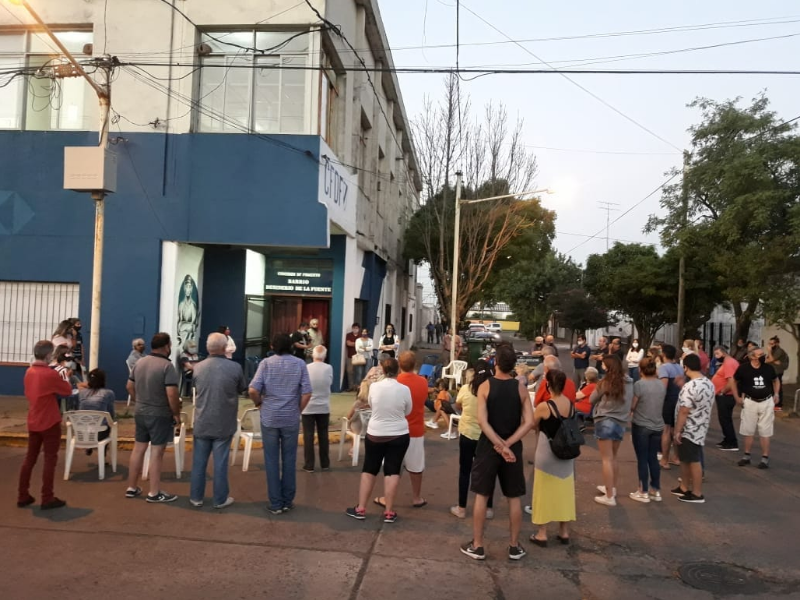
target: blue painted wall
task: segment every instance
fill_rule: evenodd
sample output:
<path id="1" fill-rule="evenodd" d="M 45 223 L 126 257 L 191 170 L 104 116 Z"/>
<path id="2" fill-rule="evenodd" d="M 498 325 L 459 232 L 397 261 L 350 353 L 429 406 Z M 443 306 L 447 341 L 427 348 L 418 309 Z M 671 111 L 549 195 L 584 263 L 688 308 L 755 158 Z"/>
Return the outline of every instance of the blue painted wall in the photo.
<path id="1" fill-rule="evenodd" d="M 204 256 L 203 289 L 201 302 L 202 312 L 200 354 L 207 354 L 205 343 L 209 334 L 217 331 L 220 325 L 226 325 L 231 328 L 233 338 L 237 346 L 233 359 L 239 363 L 243 362 L 244 352 L 245 305 L 245 286 L 246 250 L 221 246 L 219 247 L 206 247 Z"/>
<path id="2" fill-rule="evenodd" d="M 108 372 L 110 386 L 122 397 L 127 373 L 125 363 L 132 338 L 142 336 L 148 341 L 158 326 L 162 240 L 198 243 L 322 248 L 327 245 L 327 209 L 317 201 L 319 138 L 315 136 L 273 136 L 278 142 L 255 136 L 235 134 L 194 134 L 178 135 L 125 133 L 126 140 L 114 146 L 119 161 L 117 193 L 109 196 L 106 206 L 103 303 L 100 366 Z M 90 304 L 94 209 L 88 194 L 62 190 L 64 146 L 95 145 L 97 134 L 78 132 L 0 132 L 0 210 L 6 215 L 0 221 L 0 280 L 75 282 L 80 284 L 80 315 L 83 321 L 86 344 L 90 336 Z M 0 394 L 22 394 L 22 369 L 0 366 Z M 212 328 L 220 318 L 241 334 L 245 315 L 237 329 L 234 314 L 222 317 L 205 312 L 212 304 L 204 298 L 203 328 Z M 236 303 L 236 296 L 222 304 L 224 310 Z M 19 217 L 8 219 L 8 210 Z M 284 143 L 299 149 L 289 151 Z"/>

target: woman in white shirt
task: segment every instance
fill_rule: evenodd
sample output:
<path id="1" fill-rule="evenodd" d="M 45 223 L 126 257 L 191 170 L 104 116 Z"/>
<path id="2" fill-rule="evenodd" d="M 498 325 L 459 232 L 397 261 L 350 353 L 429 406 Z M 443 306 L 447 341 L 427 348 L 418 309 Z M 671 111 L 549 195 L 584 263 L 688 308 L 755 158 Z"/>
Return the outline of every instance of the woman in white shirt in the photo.
<path id="1" fill-rule="evenodd" d="M 629 375 L 635 382 L 639 380 L 640 376 L 639 367 L 639 363 L 644 356 L 644 351 L 640 346 L 638 339 L 634 339 L 628 352 L 626 358 L 629 374 Z"/>
<path id="2" fill-rule="evenodd" d="M 361 334 L 355 343 L 355 356 L 363 357 L 363 363 L 359 364 L 353 363 L 353 367 L 355 386 L 358 388 L 363 380 L 368 368 L 372 366 L 373 352 L 373 342 L 369 337 L 369 333 L 366 328 L 361 330 Z M 361 360 L 357 359 L 358 363 Z"/>
<path id="3" fill-rule="evenodd" d="M 226 343 L 225 354 L 226 358 L 231 359 L 237 348 L 235 343 L 231 336 L 231 329 L 227 326 L 223 325 L 218 328 L 218 332 L 226 336 L 227 344 Z"/>
<path id="4" fill-rule="evenodd" d="M 396 380 L 399 370 L 398 360 L 386 357 L 380 364 L 386 378 L 372 384 L 369 391 L 369 401 L 372 411 L 365 440 L 365 458 L 361 478 L 358 504 L 346 510 L 346 514 L 358 520 L 364 520 L 368 498 L 372 494 L 377 476 L 383 463 L 385 504 L 383 519 L 385 523 L 395 523 L 398 514 L 392 509 L 399 483 L 402 464 L 410 442 L 408 423 L 406 417 L 413 410 L 410 389 Z"/>

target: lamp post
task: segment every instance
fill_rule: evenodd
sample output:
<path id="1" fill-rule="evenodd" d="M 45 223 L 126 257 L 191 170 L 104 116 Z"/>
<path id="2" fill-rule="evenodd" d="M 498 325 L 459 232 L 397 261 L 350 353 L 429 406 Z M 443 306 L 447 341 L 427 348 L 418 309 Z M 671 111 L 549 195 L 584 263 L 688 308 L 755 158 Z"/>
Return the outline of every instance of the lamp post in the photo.
<path id="1" fill-rule="evenodd" d="M 94 369 L 98 367 L 102 281 L 102 271 L 104 236 L 104 190 L 96 190 L 91 193 L 95 206 L 94 239 L 90 336 L 89 357 L 89 370 Z M 80 64 L 26 0 L 8 0 L 13 4 L 22 6 L 51 39 L 79 75 L 86 80 L 98 96 L 100 123 L 98 146 L 102 148 L 106 148 L 109 128 L 110 94 L 110 73 L 109 62 L 105 56 L 104 64 L 99 68 L 102 74 L 102 83 L 98 83 L 89 76 Z"/>
<path id="2" fill-rule="evenodd" d="M 456 174 L 455 220 L 453 260 L 451 294 L 451 326 L 453 333 L 451 337 L 450 364 L 456 359 L 455 352 L 455 345 L 454 341 L 457 334 L 457 302 L 459 267 L 460 243 L 460 217 L 462 205 L 473 204 L 541 193 L 552 194 L 551 190 L 546 188 L 512 194 L 508 194 L 478 199 L 464 200 L 460 198 L 461 192 L 462 174 L 459 170 Z"/>

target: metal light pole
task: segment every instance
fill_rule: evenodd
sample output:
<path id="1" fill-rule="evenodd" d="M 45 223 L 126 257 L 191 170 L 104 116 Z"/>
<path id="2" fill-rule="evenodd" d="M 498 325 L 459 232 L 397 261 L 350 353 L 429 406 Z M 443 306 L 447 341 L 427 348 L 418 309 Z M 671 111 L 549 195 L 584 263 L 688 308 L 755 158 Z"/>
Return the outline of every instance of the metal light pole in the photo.
<path id="1" fill-rule="evenodd" d="M 89 366 L 90 370 L 97 368 L 98 364 L 99 351 L 103 255 L 104 231 L 104 204 L 105 192 L 101 190 L 91 193 L 95 204 L 95 223 L 92 291 Z M 110 99 L 110 76 L 109 57 L 104 56 L 104 63 L 100 68 L 104 80 L 99 84 L 90 77 L 74 57 L 26 0 L 9 0 L 14 4 L 24 7 L 35 21 L 46 33 L 71 64 L 74 69 L 85 79 L 98 95 L 100 124 L 98 145 L 104 148 L 107 144 L 109 125 Z"/>
<path id="2" fill-rule="evenodd" d="M 460 223 L 461 205 L 473 204 L 539 193 L 553 194 L 550 189 L 540 189 L 513 194 L 507 194 L 479 199 L 461 200 L 461 186 L 462 174 L 459 170 L 456 175 L 455 222 L 453 259 L 451 295 L 451 325 L 453 332 L 451 339 L 450 361 L 451 365 L 456 358 L 455 353 L 455 345 L 454 341 L 457 334 L 457 303 L 460 245 Z"/>

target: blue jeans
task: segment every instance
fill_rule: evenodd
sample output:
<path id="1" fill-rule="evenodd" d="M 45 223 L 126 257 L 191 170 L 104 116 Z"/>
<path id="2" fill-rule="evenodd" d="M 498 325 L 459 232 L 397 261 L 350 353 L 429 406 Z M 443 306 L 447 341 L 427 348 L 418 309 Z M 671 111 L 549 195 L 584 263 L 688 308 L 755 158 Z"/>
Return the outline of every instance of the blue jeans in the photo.
<path id="1" fill-rule="evenodd" d="M 191 477 L 190 498 L 199 501 L 204 499 L 206 481 L 206 474 L 209 457 L 213 454 L 213 505 L 218 506 L 224 503 L 229 495 L 228 466 L 232 435 L 224 438 L 207 438 L 195 437 L 193 443 L 193 460 Z"/>
<path id="2" fill-rule="evenodd" d="M 276 510 L 292 505 L 296 494 L 296 460 L 300 425 L 299 421 L 295 426 L 278 428 L 268 427 L 262 424 L 262 436 L 269 504 L 269 509 Z"/>
<path id="3" fill-rule="evenodd" d="M 635 382 L 639 381 L 640 377 L 640 372 L 638 367 L 629 367 L 628 372 L 629 370 L 629 375 L 633 380 Z"/>
<path id="4" fill-rule="evenodd" d="M 366 373 L 367 365 L 353 365 L 353 369 L 354 379 L 353 386 L 357 388 L 359 387 L 364 378 Z"/>
<path id="5" fill-rule="evenodd" d="M 661 449 L 661 431 L 656 431 L 634 424 L 632 424 L 632 439 L 637 461 L 639 481 L 643 492 L 647 493 L 650 486 L 656 491 L 660 491 L 660 465 L 657 456 Z"/>

